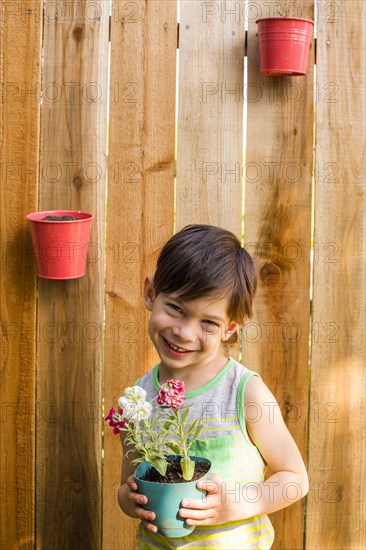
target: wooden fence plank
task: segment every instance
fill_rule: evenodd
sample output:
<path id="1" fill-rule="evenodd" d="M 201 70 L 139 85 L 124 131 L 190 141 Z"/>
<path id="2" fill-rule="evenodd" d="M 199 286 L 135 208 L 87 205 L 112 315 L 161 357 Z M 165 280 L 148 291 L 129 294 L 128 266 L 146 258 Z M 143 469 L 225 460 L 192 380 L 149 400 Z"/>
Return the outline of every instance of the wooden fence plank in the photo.
<path id="1" fill-rule="evenodd" d="M 36 415 L 35 410 L 35 326 L 36 304 L 35 295 L 36 281 L 31 242 L 25 214 L 35 210 L 37 203 L 39 131 L 39 91 L 41 56 L 42 18 L 36 2 L 29 2 L 27 7 L 33 14 L 27 15 L 23 2 L 1 2 L 0 4 L 0 68 L 1 90 L 0 119 L 0 151 L 1 267 L 0 284 L 1 306 L 1 328 L 2 332 L 0 381 L 1 395 L 1 443 L 0 472 L 1 494 L 0 547 L 31 549 L 34 543 L 34 476 Z"/>
<path id="2" fill-rule="evenodd" d="M 260 17 L 273 16 L 274 3 L 258 1 L 250 5 L 247 15 L 249 21 L 248 42 L 248 81 L 245 99 L 248 103 L 248 111 L 244 233 L 245 245 L 256 261 L 259 283 L 255 305 L 255 318 L 244 327 L 243 355 L 248 366 L 259 371 L 278 401 L 286 422 L 300 449 L 302 456 L 306 459 L 306 427 L 307 413 L 309 326 L 310 303 L 309 298 L 310 272 L 309 257 L 311 226 L 311 181 L 313 134 L 313 48 L 311 49 L 307 77 L 268 77 L 259 75 L 257 30 L 255 20 Z M 300 549 L 303 544 L 303 500 L 292 506 L 270 516 L 276 535 L 273 549 Z M 312 18 L 313 2 L 305 0 L 295 3 L 302 17 Z"/>
<path id="3" fill-rule="evenodd" d="M 44 95 L 41 112 L 41 158 L 40 209 L 79 209 L 94 213 L 87 271 L 83 278 L 66 281 L 39 280 L 37 398 L 40 409 L 37 438 L 37 528 L 37 549 L 69 549 L 78 548 L 99 549 L 101 545 L 101 432 L 102 404 L 101 400 L 104 284 L 104 231 L 105 217 L 107 82 L 108 58 L 109 6 L 106 2 L 80 1 L 71 3 L 45 2 L 43 84 Z"/>
<path id="4" fill-rule="evenodd" d="M 244 56 L 244 26 L 238 15 L 243 9 L 243 2 L 235 2 L 235 14 L 222 19 L 218 3 L 198 2 L 194 0 L 183 0 L 181 4 L 181 16 L 179 38 L 179 102 L 178 125 L 177 182 L 177 230 L 190 223 L 208 223 L 230 229 L 241 239 L 242 190 L 243 104 L 241 96 L 242 92 Z"/>
<path id="5" fill-rule="evenodd" d="M 147 316 L 142 296 L 144 277 L 153 271 L 160 247 L 173 234 L 174 202 L 175 82 L 177 27 L 176 0 L 133 1 L 133 3 L 113 2 L 111 25 L 111 82 L 107 252 L 106 297 L 105 409 L 115 405 L 124 388 L 130 385 L 158 360 L 147 335 Z M 116 501 L 120 480 L 121 450 L 119 441 L 109 428 L 105 432 L 104 469 L 103 548 L 118 550 L 135 547 L 137 522 L 122 514 Z"/>
<path id="6" fill-rule="evenodd" d="M 365 430 L 366 424 L 365 401 L 365 279 L 365 104 L 365 1 L 353 0 L 345 2 L 333 2 L 331 13 L 327 2 L 321 1 L 319 5 L 319 27 L 317 41 L 317 92 L 316 158 L 317 164 L 315 215 L 315 248 L 311 380 L 309 467 L 311 486 L 308 499 L 306 549 L 362 549 L 366 548 L 365 471 Z"/>

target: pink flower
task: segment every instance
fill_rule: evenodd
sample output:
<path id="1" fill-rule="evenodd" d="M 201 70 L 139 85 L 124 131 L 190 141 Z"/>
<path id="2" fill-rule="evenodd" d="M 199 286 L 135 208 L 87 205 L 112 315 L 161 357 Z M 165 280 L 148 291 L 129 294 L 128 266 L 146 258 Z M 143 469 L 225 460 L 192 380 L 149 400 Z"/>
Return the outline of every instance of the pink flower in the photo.
<path id="1" fill-rule="evenodd" d="M 113 427 L 113 433 L 115 434 L 119 434 L 120 432 L 120 428 L 122 428 L 125 426 L 125 422 L 121 419 L 121 417 L 123 413 L 123 409 L 119 408 L 117 415 L 115 409 L 111 408 L 108 415 L 105 419 L 105 421 L 109 421 L 109 425 Z"/>
<path id="2" fill-rule="evenodd" d="M 161 386 L 159 390 L 157 400 L 158 404 L 162 405 L 167 406 L 174 409 L 178 409 L 182 407 L 185 397 L 184 382 L 177 380 L 171 379 Z"/>

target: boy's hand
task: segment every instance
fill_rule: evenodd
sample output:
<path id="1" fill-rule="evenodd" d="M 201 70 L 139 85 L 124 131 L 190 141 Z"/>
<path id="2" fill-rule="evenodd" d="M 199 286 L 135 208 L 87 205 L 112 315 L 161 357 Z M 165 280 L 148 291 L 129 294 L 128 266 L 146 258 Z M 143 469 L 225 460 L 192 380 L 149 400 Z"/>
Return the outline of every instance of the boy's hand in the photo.
<path id="1" fill-rule="evenodd" d="M 157 527 L 148 521 L 150 520 L 154 520 L 156 516 L 154 512 L 146 510 L 141 506 L 147 504 L 148 500 L 146 496 L 137 492 L 138 487 L 132 474 L 120 488 L 118 498 L 121 509 L 129 516 L 135 518 L 139 518 L 148 530 L 156 534 L 157 531 Z"/>
<path id="2" fill-rule="evenodd" d="M 207 491 L 208 496 L 196 499 L 183 499 L 181 503 L 182 507 L 179 511 L 180 516 L 183 517 L 188 525 L 215 525 L 244 518 L 243 506 L 238 506 L 238 502 L 235 501 L 235 494 L 230 493 L 226 494 L 224 490 L 225 485 L 220 478 L 216 474 L 212 474 L 209 480 L 198 481 L 196 485 L 198 489 Z M 238 512 L 240 516 L 239 508 L 241 507 L 242 517 L 238 517 Z"/>

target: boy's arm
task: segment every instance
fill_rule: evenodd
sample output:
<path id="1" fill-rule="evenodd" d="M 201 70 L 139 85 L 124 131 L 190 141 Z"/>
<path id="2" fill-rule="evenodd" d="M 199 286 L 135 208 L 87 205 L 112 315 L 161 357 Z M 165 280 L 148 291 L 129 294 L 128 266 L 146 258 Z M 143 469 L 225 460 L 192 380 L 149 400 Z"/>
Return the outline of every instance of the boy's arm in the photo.
<path id="1" fill-rule="evenodd" d="M 286 507 L 305 496 L 308 491 L 308 478 L 305 466 L 297 446 L 285 424 L 278 404 L 273 395 L 262 381 L 258 377 L 252 376 L 248 382 L 245 391 L 245 404 L 256 403 L 255 409 L 261 411 L 259 420 L 257 413 L 255 419 L 246 418 L 246 426 L 251 439 L 259 449 L 271 472 L 271 476 L 262 483 L 258 484 L 250 483 L 242 487 L 240 500 L 232 495 L 232 491 L 226 493 L 226 485 L 224 480 L 212 475 L 209 481 L 197 481 L 197 487 L 208 492 L 206 499 L 182 500 L 182 507 L 179 512 L 189 525 L 210 525 L 245 519 L 255 516 L 270 513 Z M 252 409 L 247 407 L 248 412 Z"/>
<path id="2" fill-rule="evenodd" d="M 307 472 L 299 450 L 284 421 L 277 401 L 265 384 L 257 376 L 252 376 L 248 382 L 245 392 L 245 403 L 253 403 L 257 405 L 256 410 L 260 412 L 260 418 L 251 419 L 247 415 L 246 422 L 248 433 L 266 462 L 271 473 L 270 477 L 263 482 L 260 487 L 260 497 L 257 502 L 253 502 L 259 497 L 255 486 L 252 490 L 253 500 L 250 496 L 250 487 L 246 494 L 248 499 L 253 504 L 253 515 L 270 513 L 281 509 L 304 497 L 309 489 Z M 251 407 L 247 407 L 248 413 Z"/>
<path id="3" fill-rule="evenodd" d="M 145 509 L 141 506 L 147 504 L 148 500 L 146 496 L 138 493 L 138 488 L 133 475 L 136 466 L 131 463 L 136 457 L 135 453 L 130 453 L 127 458 L 124 453 L 122 464 L 121 479 L 121 484 L 118 493 L 118 501 L 121 508 L 124 513 L 131 517 L 141 519 L 149 531 L 156 533 L 158 527 L 148 522 L 155 519 L 155 513 Z M 124 441 L 126 436 L 124 432 L 121 432 L 121 439 L 122 447 L 125 451 L 126 447 Z"/>

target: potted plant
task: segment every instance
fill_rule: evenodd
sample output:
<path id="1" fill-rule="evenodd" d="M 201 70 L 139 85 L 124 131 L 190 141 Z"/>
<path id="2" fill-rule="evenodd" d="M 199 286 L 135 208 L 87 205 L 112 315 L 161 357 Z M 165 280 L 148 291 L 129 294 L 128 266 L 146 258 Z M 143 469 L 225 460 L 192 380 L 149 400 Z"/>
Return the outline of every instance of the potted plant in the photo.
<path id="1" fill-rule="evenodd" d="M 146 402 L 146 391 L 138 386 L 126 388 L 124 395 L 118 401 L 118 411 L 111 409 L 106 419 L 113 428 L 113 433 L 118 434 L 123 430 L 127 433 L 125 443 L 130 447 L 126 454 L 134 453 L 138 456 L 131 462 L 138 465 L 134 474 L 140 493 L 147 496 L 149 509 L 155 512 L 156 518 L 153 522 L 164 536 L 176 538 L 184 536 L 192 532 L 195 527 L 184 524 L 184 519 L 178 515 L 180 503 L 184 497 L 199 498 L 207 493 L 196 488 L 196 480 L 201 479 L 208 479 L 211 465 L 209 459 L 189 456 L 189 449 L 202 430 L 198 419 L 191 423 L 187 421 L 190 408 L 181 413 L 185 395 L 184 383 L 176 380 L 169 380 L 160 387 L 157 399 L 160 408 L 153 415 L 151 403 Z"/>
<path id="2" fill-rule="evenodd" d="M 71 279 L 85 275 L 85 268 L 90 235 L 91 223 L 94 215 L 86 212 L 71 210 L 53 210 L 32 213 L 27 215 L 30 228 L 33 246 L 36 256 L 38 276 L 50 279 Z"/>
<path id="3" fill-rule="evenodd" d="M 272 76 L 296 76 L 305 75 L 306 71 L 309 51 L 313 30 L 314 22 L 308 19 L 288 16 L 288 10 L 283 3 L 280 7 L 278 17 L 261 18 L 256 21 L 258 27 L 259 55 L 260 74 Z"/>

